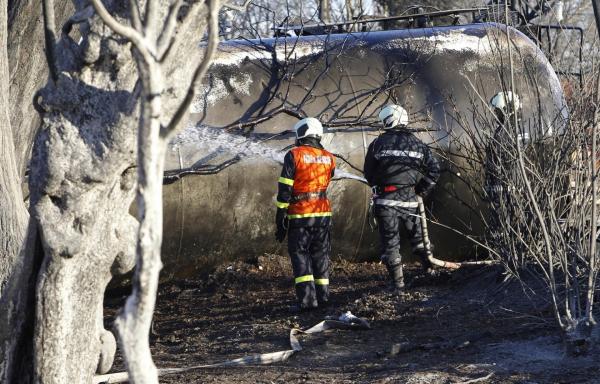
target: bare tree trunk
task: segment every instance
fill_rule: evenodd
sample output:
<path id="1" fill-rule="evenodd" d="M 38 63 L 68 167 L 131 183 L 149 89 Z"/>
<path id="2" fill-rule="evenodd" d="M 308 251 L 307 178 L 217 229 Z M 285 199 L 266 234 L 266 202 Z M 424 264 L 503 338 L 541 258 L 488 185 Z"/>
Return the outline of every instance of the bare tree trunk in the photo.
<path id="1" fill-rule="evenodd" d="M 136 220 L 128 213 L 135 189 L 135 128 L 137 124 L 137 103 L 139 92 L 135 86 L 137 77 L 129 45 L 116 41 L 98 18 L 89 18 L 89 8 L 81 8 L 75 19 L 83 22 L 81 43 L 77 43 L 65 34 L 57 44 L 56 51 L 61 59 L 48 55 L 49 64 L 57 67 L 57 82 L 50 82 L 40 93 L 40 108 L 44 110 L 41 131 L 34 144 L 30 178 L 32 217 L 39 227 L 44 256 L 39 273 L 33 341 L 35 356 L 34 381 L 46 383 L 89 383 L 95 371 L 105 372 L 110 368 L 116 347 L 114 336 L 103 328 L 103 301 L 105 288 L 112 275 L 125 272 L 133 267 L 137 226 Z"/>
<path id="2" fill-rule="evenodd" d="M 24 258 L 24 246 L 26 242 L 28 215 L 23 201 L 17 157 L 9 114 L 10 106 L 8 55 L 7 49 L 8 43 L 7 4 L 5 0 L 0 0 L 0 164 L 0 382 L 6 383 L 15 382 L 14 377 L 20 374 L 19 364 L 24 361 L 27 347 L 20 344 L 23 330 L 27 321 L 27 315 L 24 310 L 30 302 L 30 288 L 27 284 L 32 262 L 29 258 Z"/>
<path id="3" fill-rule="evenodd" d="M 0 256 L 0 297 L 4 287 L 23 244 L 25 236 L 27 221 L 27 213 L 23 201 L 23 196 L 20 187 L 20 176 L 17 170 L 17 161 L 9 113 L 10 104 L 9 77 L 7 46 L 8 29 L 7 24 L 7 7 L 6 0 L 0 0 L 0 149 L 0 208 Z"/>
<path id="4" fill-rule="evenodd" d="M 145 98 L 150 102 L 141 104 L 143 112 L 138 133 L 138 179 L 137 198 L 138 216 L 140 221 L 139 236 L 136 255 L 136 271 L 133 292 L 128 298 L 124 309 L 116 322 L 120 340 L 127 363 L 130 380 L 135 383 L 158 383 L 158 374 L 150 353 L 149 334 L 157 293 L 159 273 L 162 267 L 160 254 L 162 239 L 162 178 L 164 171 L 164 159 L 167 142 L 160 135 L 161 126 L 163 82 L 159 68 L 152 68 L 146 71 L 150 76 L 145 82 Z"/>
<path id="5" fill-rule="evenodd" d="M 22 190 L 23 178 L 28 161 L 33 138 L 39 126 L 39 118 L 31 102 L 33 94 L 45 80 L 47 70 L 41 47 L 42 30 L 39 21 L 41 9 L 38 1 L 30 0 L 8 3 L 0 0 L 0 149 L 0 254 L 0 383 L 26 383 L 32 381 L 35 288 L 41 253 L 37 240 L 38 235 L 35 223 L 29 221 Z M 69 1 L 62 1 L 58 11 L 62 15 L 70 6 Z"/>
<path id="6" fill-rule="evenodd" d="M 331 7 L 330 0 L 319 0 L 319 17 L 322 22 L 326 23 L 330 23 L 331 21 Z"/>
<path id="7" fill-rule="evenodd" d="M 132 269 L 137 223 L 128 213 L 135 185 L 135 173 L 130 163 L 132 154 L 115 153 L 101 164 L 96 163 L 94 148 L 73 138 L 78 135 L 84 135 L 86 124 L 70 125 L 62 115 L 44 119 L 45 132 L 36 141 L 32 163 L 32 202 L 33 214 L 40 227 L 45 257 L 40 271 L 37 292 L 35 347 L 35 381 L 47 383 L 89 383 L 95 371 L 106 372 L 111 366 L 116 346 L 113 335 L 103 328 L 103 301 L 105 288 L 114 273 L 122 273 Z M 62 169 L 65 173 L 46 174 L 46 164 Z M 123 137 L 124 148 L 130 147 L 134 137 Z M 87 99 L 84 90 L 78 89 L 83 93 L 76 93 L 84 103 L 94 101 Z M 105 103 L 104 107 L 113 108 L 113 114 L 119 110 Z M 121 126 L 126 127 L 128 122 L 125 118 Z M 65 183 L 64 176 L 74 181 Z M 70 145 L 73 151 L 64 150 Z M 73 161 L 73 156 L 81 161 Z M 136 119 L 131 119 L 132 126 Z"/>
<path id="8" fill-rule="evenodd" d="M 353 17 L 354 9 L 352 2 L 352 0 L 345 0 L 346 16 L 346 20 L 350 21 Z"/>
<path id="9" fill-rule="evenodd" d="M 68 36 L 70 27 L 65 28 L 58 43 L 52 28 L 46 49 L 49 67 L 55 67 L 52 80 L 35 98 L 43 118 L 42 130 L 35 140 L 30 177 L 32 221 L 27 233 L 27 216 L 20 187 L 20 175 L 28 152 L 27 131 L 15 141 L 8 118 L 8 78 L 6 44 L 6 0 L 0 0 L 0 140 L 3 150 L 0 154 L 0 232 L 0 288 L 0 382 L 19 382 L 70 383 L 89 382 L 94 372 L 105 372 L 110 368 L 116 347 L 113 335 L 103 329 L 102 302 L 105 288 L 112 275 L 123 273 L 133 267 L 138 223 L 128 212 L 135 189 L 135 144 L 141 87 L 128 42 L 116 38 L 86 3 L 68 21 L 80 25 L 77 42 Z M 144 181 L 139 196 L 141 219 L 145 223 L 141 230 L 140 254 L 144 256 L 136 286 L 142 294 L 133 313 L 129 304 L 124 313 L 135 315 L 136 335 L 145 334 L 138 340 L 150 361 L 148 331 L 154 307 L 160 261 L 162 210 L 161 202 L 163 159 L 169 136 L 183 121 L 199 78 L 203 77 L 208 65 L 197 67 L 196 60 L 202 58 L 203 51 L 197 48 L 197 36 L 205 26 L 206 4 L 200 2 L 184 12 L 191 16 L 183 22 L 178 18 L 183 1 L 174 3 L 162 31 L 159 18 L 164 2 L 151 1 L 145 15 L 151 19 L 146 25 L 148 36 L 157 42 L 153 56 L 160 69 L 152 73 L 168 76 L 173 86 L 165 94 L 171 103 L 166 107 L 151 102 L 150 126 L 139 133 L 142 151 L 139 173 Z M 161 132 L 160 115 L 176 109 L 167 132 Z M 46 0 L 46 26 L 54 25 L 52 0 Z M 162 92 L 160 77 L 145 89 L 151 95 Z M 124 17 L 118 4 L 109 2 L 115 14 Z M 44 258 L 36 261 L 36 238 Z M 42 8 L 32 0 L 20 3 Z M 14 142 L 24 149 L 15 155 Z M 133 17 L 132 22 L 139 31 L 141 23 Z M 212 54 L 216 46 L 216 37 L 209 46 Z M 210 17 L 216 20 L 216 10 Z M 19 112 L 25 117 L 26 108 Z"/>
<path id="10" fill-rule="evenodd" d="M 183 41 L 181 36 L 171 38 L 172 29 L 168 26 L 176 21 L 178 1 L 169 11 L 165 21 L 159 22 L 158 12 L 159 2 L 151 0 L 146 4 L 146 29 L 142 31 L 141 24 L 135 2 L 130 2 L 133 29 L 120 23 L 105 9 L 100 1 L 92 0 L 95 10 L 109 27 L 132 42 L 137 52 L 136 58 L 144 92 L 141 119 L 138 134 L 138 183 L 137 194 L 138 218 L 140 223 L 136 254 L 136 267 L 132 293 L 128 298 L 124 309 L 118 318 L 116 324 L 128 369 L 130 381 L 134 383 L 158 383 L 158 372 L 152 360 L 149 344 L 149 333 L 154 310 L 160 272 L 162 265 L 160 255 L 162 239 L 162 186 L 165 151 L 171 135 L 179 129 L 187 114 L 197 86 L 204 77 L 218 42 L 218 13 L 220 5 L 218 0 L 207 1 L 205 5 L 199 2 L 188 11 L 187 19 L 188 24 L 206 9 L 207 21 L 203 26 L 209 25 L 209 39 L 204 55 L 196 65 L 190 80 L 179 85 L 179 96 L 171 99 L 171 105 L 175 111 L 169 117 L 163 104 L 164 88 L 163 71 L 171 75 L 171 81 L 178 77 L 187 77 L 180 67 L 166 72 L 159 57 L 169 58 L 170 45 L 180 45 Z M 158 25 L 165 25 L 164 29 L 158 31 Z"/>

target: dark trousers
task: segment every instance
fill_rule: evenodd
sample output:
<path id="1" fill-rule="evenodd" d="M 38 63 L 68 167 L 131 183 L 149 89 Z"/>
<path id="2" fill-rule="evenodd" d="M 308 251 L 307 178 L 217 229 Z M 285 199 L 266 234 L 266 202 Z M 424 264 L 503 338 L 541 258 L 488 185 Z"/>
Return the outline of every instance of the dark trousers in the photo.
<path id="1" fill-rule="evenodd" d="M 381 259 L 387 265 L 398 265 L 401 261 L 400 247 L 401 245 L 400 230 L 402 225 L 406 230 L 413 254 L 419 257 L 424 268 L 428 268 L 432 266 L 428 260 L 423 239 L 423 233 L 418 208 L 402 208 L 379 206 L 375 210 L 375 216 L 377 220 L 381 247 Z"/>
<path id="2" fill-rule="evenodd" d="M 295 289 L 298 300 L 301 306 L 305 308 L 315 307 L 320 303 L 326 303 L 329 299 L 329 267 L 331 247 L 330 238 L 330 225 L 324 226 L 290 227 L 288 234 L 288 251 L 291 258 L 292 265 L 295 281 Z"/>

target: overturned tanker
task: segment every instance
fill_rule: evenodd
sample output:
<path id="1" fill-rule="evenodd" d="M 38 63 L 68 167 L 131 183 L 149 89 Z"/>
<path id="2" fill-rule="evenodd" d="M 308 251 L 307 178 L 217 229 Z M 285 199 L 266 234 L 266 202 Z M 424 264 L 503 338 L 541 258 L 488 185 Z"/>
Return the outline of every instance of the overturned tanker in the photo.
<path id="1" fill-rule="evenodd" d="M 476 119 L 457 118 L 457 115 L 469 116 L 475 108 L 485 109 L 486 101 L 509 84 L 509 54 L 514 58 L 514 86 L 523 103 L 523 120 L 536 122 L 528 125 L 530 137 L 553 134 L 562 128 L 567 117 L 560 81 L 546 58 L 533 42 L 516 30 L 499 24 L 483 23 L 461 26 L 308 36 L 225 42 L 221 44 L 208 75 L 198 90 L 190 112 L 189 127 L 173 140 L 166 160 L 163 258 L 166 276 L 184 277 L 208 266 L 234 259 L 251 258 L 263 253 L 284 252 L 286 247 L 274 240 L 274 198 L 285 149 L 294 143 L 292 127 L 299 117 L 318 116 L 326 128 L 323 146 L 338 155 L 338 172 L 328 192 L 333 207 L 334 219 L 332 256 L 355 260 L 375 260 L 378 255 L 378 241 L 367 219 L 371 189 L 359 181 L 367 146 L 378 134 L 376 117 L 380 108 L 392 102 L 403 105 L 409 112 L 411 128 L 444 159 L 443 173 L 438 186 L 427 202 L 434 220 L 442 225 L 430 225 L 430 233 L 438 257 L 457 260 L 473 254 L 473 244 L 457 232 L 474 233 L 481 227 L 477 206 L 481 205 L 460 173 L 477 173 L 481 170 L 461 166 L 467 146 L 462 138 L 466 124 L 477 125 Z"/>

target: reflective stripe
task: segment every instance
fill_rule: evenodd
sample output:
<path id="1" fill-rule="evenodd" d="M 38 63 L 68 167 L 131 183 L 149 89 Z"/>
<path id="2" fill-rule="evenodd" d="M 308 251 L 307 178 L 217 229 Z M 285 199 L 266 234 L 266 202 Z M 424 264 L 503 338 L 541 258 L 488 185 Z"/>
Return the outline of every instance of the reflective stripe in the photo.
<path id="1" fill-rule="evenodd" d="M 409 208 L 416 208 L 419 206 L 419 202 L 409 202 L 392 200 L 384 199 L 377 199 L 373 202 L 377 205 L 392 206 L 396 207 Z"/>
<path id="2" fill-rule="evenodd" d="M 300 276 L 295 278 L 295 284 L 299 284 L 300 283 L 314 281 L 314 276 L 312 275 L 303 275 L 305 276 Z"/>
<path id="3" fill-rule="evenodd" d="M 304 154 L 303 159 L 304 163 L 309 164 L 323 164 L 330 165 L 332 162 L 332 158 L 328 156 L 314 156 L 310 154 Z"/>
<path id="4" fill-rule="evenodd" d="M 293 186 L 294 184 L 294 180 L 292 179 L 281 177 L 279 177 L 278 182 L 286 185 Z"/>
<path id="5" fill-rule="evenodd" d="M 309 200 L 322 199 L 326 199 L 327 195 L 326 191 L 318 191 L 316 192 L 310 192 L 295 194 L 292 196 L 291 201 L 292 203 L 296 203 L 302 201 Z"/>
<path id="6" fill-rule="evenodd" d="M 276 201 L 275 203 L 278 208 L 287 208 L 289 205 L 289 203 L 287 203 Z"/>
<path id="7" fill-rule="evenodd" d="M 381 157 L 409 157 L 413 158 L 420 159 L 423 157 L 423 153 L 415 151 L 395 150 L 382 150 L 382 151 L 376 154 L 374 158 L 378 159 Z"/>
<path id="8" fill-rule="evenodd" d="M 323 279 L 316 279 L 314 280 L 316 285 L 329 285 L 329 279 L 321 278 Z"/>
<path id="9" fill-rule="evenodd" d="M 332 212 L 318 212 L 316 213 L 296 214 L 288 215 L 288 219 L 294 219 L 312 217 L 325 217 L 332 216 Z"/>

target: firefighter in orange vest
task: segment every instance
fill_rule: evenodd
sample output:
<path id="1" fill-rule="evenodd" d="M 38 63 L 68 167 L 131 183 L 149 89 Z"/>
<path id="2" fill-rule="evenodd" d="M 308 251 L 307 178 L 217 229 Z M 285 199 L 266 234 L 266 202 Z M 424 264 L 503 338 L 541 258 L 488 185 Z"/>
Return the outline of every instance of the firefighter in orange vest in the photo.
<path id="1" fill-rule="evenodd" d="M 286 154 L 278 186 L 276 223 L 277 227 L 276 238 L 281 243 L 288 233 L 288 252 L 291 258 L 295 282 L 295 287 L 298 303 L 290 308 L 293 313 L 316 308 L 329 302 L 329 261 L 331 246 L 330 239 L 331 217 L 331 207 L 326 192 L 335 169 L 334 156 L 322 147 L 320 142 L 323 135 L 323 128 L 318 119 L 309 117 L 299 121 L 294 127 L 297 140 L 296 145 Z"/>

